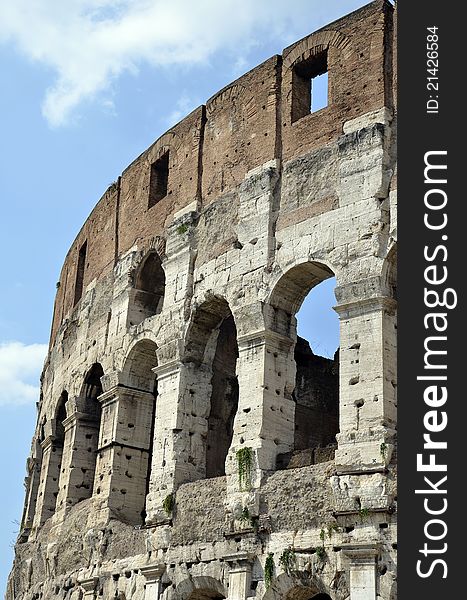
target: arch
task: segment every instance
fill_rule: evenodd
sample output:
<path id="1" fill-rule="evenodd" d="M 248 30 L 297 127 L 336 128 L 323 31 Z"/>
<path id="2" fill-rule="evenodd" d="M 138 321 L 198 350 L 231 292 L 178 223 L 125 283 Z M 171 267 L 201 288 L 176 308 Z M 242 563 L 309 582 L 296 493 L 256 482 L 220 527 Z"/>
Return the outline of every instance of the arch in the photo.
<path id="1" fill-rule="evenodd" d="M 327 265 L 321 262 L 311 261 L 296 264 L 283 273 L 275 283 L 269 299 L 269 303 L 276 308 L 284 310 L 290 313 L 295 314 L 299 309 L 305 298 L 311 289 L 323 281 L 335 275 L 334 271 Z"/>
<path id="2" fill-rule="evenodd" d="M 56 508 L 57 511 L 67 510 L 79 502 L 92 496 L 96 466 L 98 443 L 101 420 L 101 405 L 98 398 L 103 392 L 101 379 L 105 373 L 100 363 L 94 363 L 85 374 L 79 397 L 67 402 L 67 424 L 64 442 L 62 464 Z"/>
<path id="3" fill-rule="evenodd" d="M 149 165 L 162 156 L 168 149 L 174 158 L 173 162 L 178 163 L 178 154 L 182 141 L 177 133 L 173 129 L 170 131 L 165 133 L 148 149 L 146 159 Z"/>
<path id="4" fill-rule="evenodd" d="M 351 39 L 338 31 L 328 30 L 316 32 L 308 36 L 294 47 L 292 51 L 284 58 L 284 68 L 292 68 L 298 63 L 304 61 L 317 54 L 327 49 L 331 46 L 340 50 L 347 61 L 353 55 L 353 51 Z"/>
<path id="5" fill-rule="evenodd" d="M 75 443 L 79 442 L 83 444 L 81 462 L 81 470 L 85 476 L 81 485 L 81 491 L 77 501 L 93 496 L 93 484 L 96 465 L 99 435 L 101 423 L 101 404 L 97 398 L 104 392 L 101 381 L 104 373 L 101 363 L 94 363 L 85 376 L 80 396 L 80 398 L 83 402 L 84 422 L 84 426 L 77 427 Z"/>
<path id="6" fill-rule="evenodd" d="M 382 279 L 383 289 L 391 299 L 397 300 L 397 243 L 394 243 L 391 247 L 384 262 L 382 272 Z"/>
<path id="7" fill-rule="evenodd" d="M 308 572 L 302 571 L 296 571 L 291 574 L 284 573 L 273 579 L 271 586 L 266 591 L 262 600 L 331 600 L 331 596 L 329 595 L 329 591 L 322 580 Z"/>
<path id="8" fill-rule="evenodd" d="M 216 112 L 217 109 L 223 109 L 227 103 L 237 103 L 240 98 L 244 101 L 239 103 L 240 108 L 243 112 L 245 106 L 247 106 L 254 101 L 254 97 L 248 89 L 243 85 L 239 83 L 234 83 L 222 89 L 209 99 L 206 103 L 206 111 L 209 116 Z"/>
<path id="9" fill-rule="evenodd" d="M 154 446 L 154 433 L 156 413 L 157 393 L 157 378 L 153 370 L 157 365 L 157 346 L 155 342 L 146 338 L 137 341 L 131 348 L 126 358 L 122 372 L 122 381 L 125 386 L 142 393 L 120 393 L 119 419 L 129 421 L 133 424 L 131 448 L 126 448 L 125 455 L 128 462 L 125 466 L 126 473 L 131 476 L 133 485 L 121 499 L 118 508 L 119 512 L 133 522 L 144 522 L 146 517 L 146 498 L 149 492 L 152 454 Z"/>
<path id="10" fill-rule="evenodd" d="M 133 344 L 127 354 L 122 371 L 122 381 L 125 386 L 154 393 L 156 384 L 156 376 L 152 369 L 157 366 L 157 358 L 156 354 L 157 348 L 157 344 L 153 341 L 145 338 L 140 340 Z"/>
<path id="11" fill-rule="evenodd" d="M 193 363 L 197 365 L 201 365 L 205 359 L 205 353 L 211 333 L 219 327 L 223 320 L 231 315 L 230 307 L 225 299 L 219 296 L 211 296 L 195 309 L 195 313 L 187 333 L 184 360 L 185 363 Z"/>
<path id="12" fill-rule="evenodd" d="M 85 439 L 90 440 L 86 450 L 89 455 L 91 455 L 92 470 L 94 473 L 95 467 L 98 439 L 101 417 L 101 405 L 97 398 L 104 392 L 101 381 L 104 373 L 101 363 L 94 363 L 88 371 L 85 376 L 80 395 L 82 402 L 82 409 L 85 419 L 90 426 L 97 430 L 97 435 L 93 435 L 90 439 L 88 432 Z"/>
<path id="13" fill-rule="evenodd" d="M 269 302 L 273 308 L 271 328 L 293 341 L 293 358 L 295 362 L 295 382 L 292 397 L 295 403 L 294 452 L 305 452 L 299 462 L 305 460 L 310 464 L 332 458 L 339 426 L 339 356 L 338 351 L 330 358 L 319 355 L 320 347 L 313 348 L 307 340 L 296 335 L 296 315 L 308 294 L 322 282 L 335 276 L 330 266 L 320 262 L 306 261 L 292 266 L 277 279 L 270 295 Z M 291 462 L 292 455 L 288 454 L 278 456 L 278 466 L 287 467 Z M 308 321 L 312 322 L 313 314 Z M 328 307 L 333 315 L 332 307 Z"/>
<path id="14" fill-rule="evenodd" d="M 66 403 L 68 400 L 68 393 L 65 389 L 61 394 L 55 410 L 54 416 L 55 424 L 55 436 L 56 444 L 60 444 L 63 448 L 64 439 L 65 435 L 63 422 L 65 421 L 67 415 L 66 412 Z"/>
<path id="15" fill-rule="evenodd" d="M 186 348 L 184 358 L 187 370 L 194 371 L 192 394 L 198 407 L 203 407 L 193 411 L 194 416 L 205 418 L 205 431 L 201 437 L 200 444 L 203 449 L 199 454 L 199 461 L 204 464 L 198 465 L 199 471 L 207 478 L 225 475 L 225 461 L 232 441 L 234 419 L 237 412 L 239 393 L 236 366 L 238 355 L 237 332 L 234 318 L 225 299 L 213 295 L 197 308 L 187 334 Z"/>
<path id="16" fill-rule="evenodd" d="M 55 511 L 58 495 L 60 474 L 62 465 L 63 451 L 65 443 L 65 427 L 64 422 L 67 418 L 66 405 L 68 398 L 68 394 L 65 389 L 61 394 L 54 413 L 54 442 L 52 450 L 54 454 L 54 470 L 50 469 L 46 476 L 51 479 L 47 487 L 47 494 L 50 495 L 50 501 L 53 506 L 53 511 Z"/>
<path id="17" fill-rule="evenodd" d="M 131 296 L 128 316 L 130 324 L 137 325 L 147 318 L 154 315 L 158 314 L 162 311 L 165 291 L 165 274 L 159 254 L 152 250 L 145 256 L 136 272 L 134 279 L 134 288 Z"/>
<path id="18" fill-rule="evenodd" d="M 176 587 L 175 592 L 178 600 L 206 600 L 223 599 L 227 598 L 227 591 L 220 581 L 210 576 L 195 576 L 181 581 Z"/>
<path id="19" fill-rule="evenodd" d="M 48 511 L 48 507 L 44 507 L 43 497 L 46 490 L 47 483 L 54 483 L 52 473 L 49 474 L 49 468 L 53 471 L 54 465 L 44 465 L 43 456 L 43 446 L 46 436 L 45 430 L 46 424 L 46 418 L 44 414 L 42 419 L 38 424 L 35 437 L 33 439 L 32 452 L 31 456 L 27 459 L 27 476 L 25 481 L 26 485 L 25 503 L 23 511 L 19 541 L 22 542 L 27 541 L 30 531 L 33 526 L 34 521 L 40 525 L 46 519 L 35 512 L 41 513 Z M 56 490 L 52 490 L 50 510 L 47 515 L 48 516 L 55 510 L 56 498 L 52 493 L 58 489 L 58 482 L 60 465 L 57 466 L 55 476 L 57 480 L 56 486 Z"/>
<path id="20" fill-rule="evenodd" d="M 94 363 L 85 376 L 80 396 L 90 403 L 92 409 L 94 401 L 97 401 L 98 396 L 103 393 L 101 378 L 104 374 L 103 368 L 100 363 Z"/>
<path id="21" fill-rule="evenodd" d="M 39 527 L 50 517 L 54 514 L 58 505 L 58 499 L 63 468 L 63 460 L 65 444 L 65 422 L 67 417 L 66 406 L 68 399 L 67 391 L 62 391 L 51 417 L 39 426 L 38 455 L 40 451 L 40 483 L 31 482 L 37 489 L 35 498 L 31 496 L 31 506 L 30 513 L 34 512 L 34 527 Z"/>

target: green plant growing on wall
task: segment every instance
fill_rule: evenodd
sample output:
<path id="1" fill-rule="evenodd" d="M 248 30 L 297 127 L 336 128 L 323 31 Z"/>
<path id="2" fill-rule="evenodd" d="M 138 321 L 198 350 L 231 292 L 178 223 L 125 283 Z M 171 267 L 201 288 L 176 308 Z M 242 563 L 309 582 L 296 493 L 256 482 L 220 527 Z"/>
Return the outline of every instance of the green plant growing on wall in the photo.
<path id="1" fill-rule="evenodd" d="M 327 525 L 327 532 L 329 539 L 331 539 L 334 532 L 337 532 L 339 528 L 337 524 L 338 523 L 332 522 Z"/>
<path id="2" fill-rule="evenodd" d="M 326 556 L 326 554 L 324 546 L 324 542 L 326 538 L 326 530 L 322 527 L 320 531 L 319 537 L 321 541 L 321 546 L 316 547 L 315 550 L 316 555 L 320 561 L 324 561 Z"/>
<path id="3" fill-rule="evenodd" d="M 252 468 L 253 460 L 253 452 L 251 447 L 245 447 L 237 450 L 236 454 L 238 470 L 239 484 L 240 491 L 248 491 L 251 487 Z"/>
<path id="4" fill-rule="evenodd" d="M 283 551 L 279 559 L 279 563 L 287 575 L 290 575 L 295 565 L 296 561 L 296 557 L 295 553 L 293 549 L 289 547 Z"/>
<path id="5" fill-rule="evenodd" d="M 386 458 L 387 447 L 387 444 L 383 442 L 380 446 L 380 453 L 383 460 L 384 462 Z"/>
<path id="6" fill-rule="evenodd" d="M 315 552 L 317 557 L 320 561 L 324 562 L 326 558 L 326 552 L 324 546 L 318 546 L 317 548 L 316 546 Z"/>
<path id="7" fill-rule="evenodd" d="M 182 224 L 178 226 L 176 232 L 180 235 L 182 235 L 188 231 L 188 227 L 186 224 Z"/>
<path id="8" fill-rule="evenodd" d="M 248 507 L 244 507 L 240 516 L 239 520 L 244 523 L 251 523 L 251 516 Z"/>
<path id="9" fill-rule="evenodd" d="M 171 493 L 164 498 L 162 505 L 163 509 L 167 515 L 168 517 L 172 514 L 175 504 L 175 499 L 174 494 Z"/>
<path id="10" fill-rule="evenodd" d="M 259 526 L 259 516 L 252 516 L 249 511 L 248 507 L 244 507 L 239 518 L 238 519 L 244 527 L 249 527 L 257 533 Z"/>
<path id="11" fill-rule="evenodd" d="M 367 508 L 361 508 L 359 511 L 359 515 L 362 522 L 367 518 L 369 517 L 370 513 L 369 509 Z"/>
<path id="12" fill-rule="evenodd" d="M 275 563 L 274 565 L 273 553 L 268 553 L 268 555 L 265 562 L 264 573 L 264 579 L 266 587 L 267 588 L 269 588 L 270 584 L 271 584 L 274 573 Z"/>

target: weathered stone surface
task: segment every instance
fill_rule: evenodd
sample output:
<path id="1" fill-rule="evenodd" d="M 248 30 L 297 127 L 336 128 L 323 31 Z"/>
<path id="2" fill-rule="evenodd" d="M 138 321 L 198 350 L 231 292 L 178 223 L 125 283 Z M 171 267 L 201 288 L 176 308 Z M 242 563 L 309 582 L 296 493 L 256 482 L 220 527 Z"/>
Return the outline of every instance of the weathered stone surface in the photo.
<path id="1" fill-rule="evenodd" d="M 285 49 L 220 92 L 161 137 L 123 172 L 103 196 L 82 228 L 65 259 L 56 298 L 49 355 L 44 367 L 37 425 L 27 466 L 25 509 L 6 598 L 10 600 L 53 599 L 199 600 L 207 598 L 307 600 L 319 593 L 321 599 L 395 600 L 396 409 L 397 231 L 396 198 L 393 6 L 383 0 L 377 0 Z M 323 280 L 336 276 L 336 307 L 340 322 L 340 348 L 333 360 L 322 358 L 297 337 L 295 316 L 308 292 Z M 312 74 L 326 63 L 329 73 L 328 107 L 308 114 L 305 84 L 313 86 Z"/>

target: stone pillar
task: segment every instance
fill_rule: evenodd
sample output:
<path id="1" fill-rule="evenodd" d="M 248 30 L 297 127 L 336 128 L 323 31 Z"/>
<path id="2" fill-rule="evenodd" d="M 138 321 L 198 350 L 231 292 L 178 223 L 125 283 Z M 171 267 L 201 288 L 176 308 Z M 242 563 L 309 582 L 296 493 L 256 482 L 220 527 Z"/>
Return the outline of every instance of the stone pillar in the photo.
<path id="1" fill-rule="evenodd" d="M 228 600 L 246 600 L 247 597 L 251 595 L 251 583 L 252 565 L 254 558 L 245 553 L 240 553 L 238 554 L 224 557 L 224 559 L 229 565 L 229 577 Z"/>
<path id="2" fill-rule="evenodd" d="M 61 443 L 57 443 L 55 436 L 55 420 L 45 423 L 45 440 L 41 442 L 42 456 L 42 462 L 33 523 L 33 528 L 36 529 L 42 526 L 45 521 L 55 513 L 59 487 L 60 469 L 61 469 L 63 449 Z"/>
<path id="3" fill-rule="evenodd" d="M 206 477 L 206 444 L 210 406 L 212 370 L 209 364 L 198 365 L 181 362 L 178 341 L 173 341 L 157 350 L 159 366 L 152 370 L 157 374 L 158 388 L 158 397 L 155 424 L 150 486 L 147 502 L 147 523 L 166 522 L 172 517 L 162 509 L 165 500 L 183 483 L 199 480 Z M 209 341 L 213 347 L 206 348 L 206 353 L 214 351 L 216 339 Z"/>
<path id="4" fill-rule="evenodd" d="M 141 523 L 143 518 L 147 488 L 155 398 L 152 393 L 117 385 L 99 397 L 102 407 L 101 425 L 94 485 L 94 496 L 100 499 L 100 508 L 115 513 L 126 521 L 134 523 Z"/>
<path id="5" fill-rule="evenodd" d="M 99 429 L 99 420 L 97 416 L 88 412 L 86 399 L 81 398 L 68 399 L 66 404 L 67 418 L 63 421 L 65 436 L 56 512 L 59 519 L 63 517 L 66 511 L 81 500 L 91 497 L 93 489 Z"/>
<path id="6" fill-rule="evenodd" d="M 33 525 L 34 518 L 40 481 L 41 467 L 41 460 L 37 457 L 43 453 L 39 443 L 36 442 L 36 447 L 39 446 L 39 450 L 36 449 L 35 455 L 27 459 L 27 476 L 24 483 L 25 487 L 25 504 L 21 524 L 20 538 L 25 541 L 26 540 Z"/>
<path id="7" fill-rule="evenodd" d="M 227 458 L 226 471 L 228 478 L 228 487 L 229 503 L 234 512 L 238 509 L 241 495 L 250 489 L 258 488 L 264 475 L 275 471 L 277 455 L 292 451 L 294 444 L 294 426 L 295 404 L 291 397 L 295 384 L 295 362 L 293 356 L 293 340 L 270 330 L 264 330 L 238 338 L 239 354 L 237 365 L 239 389 L 239 405 L 235 421 L 232 445 Z M 240 485 L 239 463 L 237 452 L 243 448 L 251 448 L 253 456 L 251 472 Z M 256 515 L 257 506 L 252 505 L 248 507 L 251 515 Z"/>
<path id="8" fill-rule="evenodd" d="M 186 422 L 187 414 L 191 415 L 191 411 L 185 410 L 182 395 L 190 395 L 190 387 L 186 381 L 186 370 L 178 358 L 155 368 L 158 384 L 158 397 L 155 421 L 149 492 L 147 499 L 147 523 L 165 522 L 171 517 L 163 509 L 164 500 L 173 493 L 181 483 L 195 480 L 200 478 L 193 460 L 189 458 L 192 452 L 196 453 L 196 437 Z"/>
<path id="9" fill-rule="evenodd" d="M 396 302 L 389 298 L 375 297 L 338 305 L 335 310 L 339 313 L 341 326 L 340 367 L 340 432 L 337 437 L 336 467 L 339 474 L 368 473 L 384 471 L 391 458 L 396 416 Z"/>
<path id="10" fill-rule="evenodd" d="M 350 562 L 350 600 L 376 600 L 376 558 L 378 555 L 378 548 L 372 545 L 343 545 L 342 550 Z"/>
<path id="11" fill-rule="evenodd" d="M 84 592 L 83 600 L 95 600 L 96 589 L 98 581 L 98 577 L 94 577 L 85 580 L 79 581 L 79 585 L 83 588 Z"/>
<path id="12" fill-rule="evenodd" d="M 181 362 L 181 339 L 167 339 L 157 350 L 157 367 L 152 370 L 157 374 L 158 397 L 154 433 L 149 492 L 146 503 L 147 509 L 147 523 L 160 523 L 169 520 L 170 516 L 163 509 L 164 500 L 172 494 L 181 483 L 197 480 L 204 476 L 200 463 L 195 458 L 202 450 L 202 439 L 200 434 L 192 428 L 192 412 L 189 408 L 192 399 L 189 368 Z M 193 248 L 193 230 L 198 218 L 199 201 L 195 200 L 174 214 L 172 222 L 167 232 L 166 257 L 163 264 L 166 277 L 165 298 L 172 300 L 169 319 L 174 332 L 180 331 L 187 316 L 187 298 L 191 298 L 193 283 L 193 268 L 197 250 Z"/>
<path id="13" fill-rule="evenodd" d="M 141 574 L 146 578 L 144 600 L 158 600 L 161 592 L 161 578 L 164 571 L 164 565 L 154 565 L 150 566 L 144 567 L 140 569 Z"/>

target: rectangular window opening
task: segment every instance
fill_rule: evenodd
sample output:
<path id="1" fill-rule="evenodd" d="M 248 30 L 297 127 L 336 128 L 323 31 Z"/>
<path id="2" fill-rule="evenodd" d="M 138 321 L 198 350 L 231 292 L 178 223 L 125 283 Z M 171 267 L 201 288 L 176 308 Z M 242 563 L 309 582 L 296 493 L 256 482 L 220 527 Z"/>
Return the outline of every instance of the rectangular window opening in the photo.
<path id="1" fill-rule="evenodd" d="M 323 52 L 295 66 L 292 75 L 292 123 L 311 113 L 316 112 L 328 106 L 328 90 L 329 82 L 328 77 L 327 52 Z"/>
<path id="2" fill-rule="evenodd" d="M 82 296 L 84 280 L 84 276 L 86 261 L 87 246 L 87 242 L 84 242 L 79 251 L 77 268 L 75 286 L 74 305 L 76 305 Z"/>
<path id="3" fill-rule="evenodd" d="M 148 208 L 150 208 L 156 204 L 167 195 L 168 189 L 169 163 L 169 151 L 167 151 L 157 160 L 151 165 Z"/>
<path id="4" fill-rule="evenodd" d="M 328 106 L 328 72 L 326 72 L 313 78 L 311 84 L 311 98 L 310 113 L 315 112 L 319 110 Z"/>

